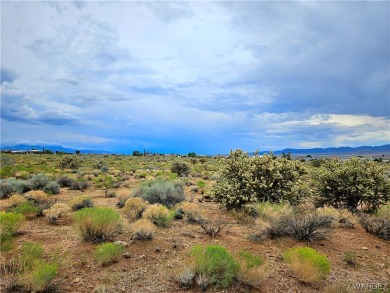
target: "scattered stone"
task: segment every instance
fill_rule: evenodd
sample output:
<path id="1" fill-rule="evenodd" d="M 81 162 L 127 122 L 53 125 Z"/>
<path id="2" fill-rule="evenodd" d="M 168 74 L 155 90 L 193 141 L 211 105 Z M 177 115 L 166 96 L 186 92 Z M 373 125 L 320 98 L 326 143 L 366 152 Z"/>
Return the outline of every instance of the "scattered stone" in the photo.
<path id="1" fill-rule="evenodd" d="M 164 249 L 166 250 L 163 252 L 168 253 L 169 252 L 168 249 Z"/>
<path id="2" fill-rule="evenodd" d="M 176 249 L 177 247 L 177 243 L 175 241 L 172 245 L 172 248 Z"/>
<path id="3" fill-rule="evenodd" d="M 366 247 L 362 247 L 362 250 L 368 250 L 368 248 Z"/>
<path id="4" fill-rule="evenodd" d="M 127 247 L 129 245 L 126 241 L 122 241 L 121 240 L 113 242 L 117 245 L 124 245 L 122 246 Z"/>
<path id="5" fill-rule="evenodd" d="M 374 246 L 378 249 L 380 249 L 382 247 L 378 244 L 377 244 Z"/>
<path id="6" fill-rule="evenodd" d="M 76 278 L 76 280 L 75 278 L 73 282 L 75 283 L 79 283 L 81 279 L 80 278 Z"/>
<path id="7" fill-rule="evenodd" d="M 142 259 L 146 258 L 146 254 L 145 256 L 144 254 L 139 257 L 141 259 Z"/>
<path id="8" fill-rule="evenodd" d="M 123 255 L 124 258 L 130 258 L 131 256 L 129 252 L 124 252 Z"/>
<path id="9" fill-rule="evenodd" d="M 160 252 L 161 251 L 159 247 L 156 247 L 155 250 L 155 252 Z"/>

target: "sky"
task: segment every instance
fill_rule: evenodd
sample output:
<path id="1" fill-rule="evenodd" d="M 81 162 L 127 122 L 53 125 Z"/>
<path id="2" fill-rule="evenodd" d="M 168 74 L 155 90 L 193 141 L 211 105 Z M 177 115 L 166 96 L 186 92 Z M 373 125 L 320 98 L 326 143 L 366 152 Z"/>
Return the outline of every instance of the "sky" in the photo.
<path id="1" fill-rule="evenodd" d="M 131 154 L 135 150 L 156 152 L 212 154 L 225 153 L 238 148 L 249 151 L 294 148 L 382 145 L 390 142 L 390 2 L 386 1 L 301 1 L 179 1 L 98 1 L 1 1 L 1 145 L 31 144 L 56 145 L 80 149 L 92 149 Z"/>

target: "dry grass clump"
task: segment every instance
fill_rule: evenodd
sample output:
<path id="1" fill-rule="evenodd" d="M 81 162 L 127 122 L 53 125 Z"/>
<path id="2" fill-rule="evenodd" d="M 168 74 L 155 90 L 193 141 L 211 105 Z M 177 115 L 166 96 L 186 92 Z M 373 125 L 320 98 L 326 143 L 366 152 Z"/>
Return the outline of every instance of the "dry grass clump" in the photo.
<path id="1" fill-rule="evenodd" d="M 16 193 L 14 194 L 12 194 L 11 197 L 10 196 L 8 203 L 9 201 L 9 207 L 11 208 L 16 206 L 27 201 L 27 199 L 21 195 Z"/>
<path id="2" fill-rule="evenodd" d="M 267 201 L 267 202 L 256 203 L 251 205 L 250 207 L 253 211 L 256 217 L 263 220 L 267 221 L 282 217 L 283 216 L 289 215 L 293 213 L 293 210 L 290 204 L 286 203 L 272 203 Z"/>
<path id="3" fill-rule="evenodd" d="M 135 222 L 134 222 L 132 226 L 133 234 L 132 239 L 141 240 L 151 240 L 154 238 L 154 234 L 156 230 L 156 226 L 148 219 L 140 219 Z"/>
<path id="4" fill-rule="evenodd" d="M 332 218 L 333 221 L 338 223 L 340 227 L 346 227 L 353 228 L 358 222 L 358 220 L 356 216 L 346 209 L 337 209 L 333 207 L 325 206 L 321 208 L 319 208 L 316 210 L 319 215 L 327 216 Z"/>
<path id="5" fill-rule="evenodd" d="M 28 201 L 32 203 L 35 207 L 39 209 L 38 214 L 36 215 L 41 216 L 44 209 L 48 209 L 53 203 L 48 194 L 41 190 L 34 190 L 26 193 L 24 196 Z"/>
<path id="6" fill-rule="evenodd" d="M 141 198 L 137 197 L 131 197 L 127 199 L 123 208 L 125 214 L 131 222 L 132 221 L 136 221 L 136 220 L 141 218 L 143 213 L 147 207 L 148 206 L 148 202 Z"/>
<path id="7" fill-rule="evenodd" d="M 78 196 L 70 201 L 69 204 L 72 210 L 75 211 L 85 208 L 94 206 L 93 202 L 91 198 L 87 196 Z"/>
<path id="8" fill-rule="evenodd" d="M 237 280 L 242 283 L 253 288 L 259 288 L 266 278 L 268 277 L 269 273 L 264 267 L 264 260 L 262 257 L 254 255 L 244 250 L 241 250 L 238 255 L 238 260 L 240 264 L 240 269 L 237 274 Z"/>
<path id="9" fill-rule="evenodd" d="M 179 206 L 178 204 L 178 209 L 181 209 L 184 213 L 187 222 L 192 223 L 200 223 L 204 220 L 204 216 L 200 210 L 199 209 L 198 205 L 197 205 L 194 203 L 186 202 L 182 202 Z"/>
<path id="10" fill-rule="evenodd" d="M 44 210 L 43 213 L 48 220 L 50 224 L 57 224 L 58 219 L 68 212 L 70 212 L 71 209 L 67 204 L 63 203 L 56 203 L 49 209 Z"/>
<path id="11" fill-rule="evenodd" d="M 165 206 L 158 204 L 152 204 L 154 205 L 149 205 L 144 212 L 143 211 L 142 217 L 150 220 L 156 225 L 160 227 L 166 227 L 172 219 L 170 212 Z"/>

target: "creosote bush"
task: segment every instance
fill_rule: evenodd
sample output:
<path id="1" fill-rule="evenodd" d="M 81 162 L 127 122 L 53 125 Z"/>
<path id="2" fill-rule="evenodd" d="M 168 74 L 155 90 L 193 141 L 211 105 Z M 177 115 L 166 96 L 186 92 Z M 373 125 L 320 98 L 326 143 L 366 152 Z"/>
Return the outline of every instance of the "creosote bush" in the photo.
<path id="1" fill-rule="evenodd" d="M 78 229 L 82 237 L 85 241 L 92 242 L 102 242 L 110 240 L 119 230 L 119 223 L 120 217 L 119 213 L 114 210 L 110 208 L 104 207 L 96 207 L 92 208 L 84 208 L 76 212 L 74 216 L 75 222 Z"/>
<path id="2" fill-rule="evenodd" d="M 110 243 L 102 243 L 97 246 L 94 253 L 94 257 L 98 264 L 104 266 L 105 266 L 111 263 L 116 262 L 119 260 L 122 255 L 124 251 L 124 246 L 120 244 Z"/>
<path id="3" fill-rule="evenodd" d="M 317 170 L 313 174 L 316 181 L 317 203 L 319 206 L 326 205 L 332 206 L 338 208 L 345 208 L 355 213 L 359 208 L 364 211 L 371 212 L 376 212 L 381 205 L 385 205 L 390 199 L 390 181 L 385 172 L 385 166 L 365 159 L 355 158 L 351 158 L 344 162 L 336 160 L 328 160 Z"/>
<path id="4" fill-rule="evenodd" d="M 183 186 L 181 183 L 168 181 L 161 179 L 157 179 L 148 181 L 141 185 L 134 195 L 136 197 L 140 197 L 152 204 L 161 204 L 169 208 L 180 202 L 184 201 L 184 195 Z"/>
<path id="5" fill-rule="evenodd" d="M 290 264 L 292 271 L 296 274 L 298 278 L 304 282 L 317 282 L 323 279 L 326 279 L 330 271 L 330 264 L 326 256 L 317 252 L 315 249 L 308 247 L 297 247 L 289 249 L 283 255 L 284 260 Z"/>
<path id="6" fill-rule="evenodd" d="M 285 158 L 274 158 L 269 155 L 260 156 L 256 155 L 252 157 L 240 150 L 236 150 L 231 152 L 229 156 L 223 161 L 220 167 L 220 175 L 217 181 L 211 188 L 210 194 L 214 200 L 227 209 L 238 209 L 247 204 L 265 201 L 275 202 L 288 201 L 292 204 L 298 203 L 301 199 L 307 195 L 307 187 L 303 180 L 304 176 L 307 172 L 301 162 L 288 160 Z"/>
<path id="7" fill-rule="evenodd" d="M 227 249 L 221 246 L 216 245 L 212 245 L 204 246 L 197 245 L 192 248 L 191 252 L 191 256 L 194 262 L 194 270 L 198 276 L 203 276 L 207 277 L 208 283 L 217 287 L 227 288 L 232 284 L 240 267 L 239 263 L 236 261 Z"/>

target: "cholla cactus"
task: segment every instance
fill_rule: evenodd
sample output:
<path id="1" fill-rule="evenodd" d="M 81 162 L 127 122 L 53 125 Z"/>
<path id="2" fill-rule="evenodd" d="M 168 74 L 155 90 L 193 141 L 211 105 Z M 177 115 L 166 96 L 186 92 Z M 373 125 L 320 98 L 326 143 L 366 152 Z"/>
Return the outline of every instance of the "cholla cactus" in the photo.
<path id="1" fill-rule="evenodd" d="M 329 205 L 338 208 L 345 208 L 353 212 L 360 208 L 365 211 L 374 212 L 382 205 L 389 201 L 390 197 L 390 181 L 385 172 L 385 166 L 365 159 L 355 158 L 351 158 L 343 163 L 337 160 L 328 160 L 313 174 L 317 182 L 316 186 L 317 200 L 320 205 Z"/>
<path id="2" fill-rule="evenodd" d="M 307 173 L 305 168 L 300 162 L 287 160 L 286 158 L 274 158 L 270 155 L 258 156 L 257 154 L 251 158 L 247 153 L 240 150 L 236 150 L 231 152 L 227 159 L 223 161 L 220 170 L 220 176 L 218 181 L 211 189 L 211 196 L 223 206 L 229 209 L 237 209 L 246 204 L 263 201 L 278 202 L 286 200 L 294 204 L 298 202 L 302 197 L 306 195 L 306 186 L 303 181 L 303 175 Z"/>

